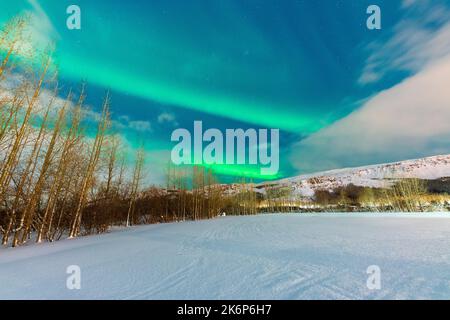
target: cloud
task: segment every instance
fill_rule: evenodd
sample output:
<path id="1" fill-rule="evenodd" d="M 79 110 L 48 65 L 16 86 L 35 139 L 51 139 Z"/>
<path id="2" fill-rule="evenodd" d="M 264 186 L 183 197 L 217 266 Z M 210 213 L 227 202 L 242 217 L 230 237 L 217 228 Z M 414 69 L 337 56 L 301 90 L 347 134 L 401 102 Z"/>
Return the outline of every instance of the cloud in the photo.
<path id="1" fill-rule="evenodd" d="M 294 146 L 291 158 L 294 166 L 301 171 L 311 171 L 384 162 L 446 153 L 450 153 L 450 91 L 448 86 L 450 79 L 450 54 L 430 65 L 415 75 L 388 90 L 381 92 L 369 100 L 359 109 L 339 121 L 299 142 Z"/>
<path id="2" fill-rule="evenodd" d="M 36 52 L 43 50 L 50 49 L 54 42 L 60 39 L 60 35 L 55 28 L 52 22 L 37 0 L 29 0 L 27 1 L 31 8 L 27 9 L 22 12 L 26 18 L 26 26 L 22 35 L 18 42 L 16 42 L 16 54 L 27 58 L 36 54 Z"/>
<path id="3" fill-rule="evenodd" d="M 417 0 L 403 0 L 402 3 L 402 8 L 407 8 L 412 6 L 416 4 L 417 2 Z"/>
<path id="4" fill-rule="evenodd" d="M 133 120 L 128 116 L 126 115 L 122 115 L 112 120 L 113 127 L 120 130 L 125 130 L 127 129 L 136 131 L 141 132 L 151 132 L 152 130 L 152 125 L 149 121 Z"/>
<path id="5" fill-rule="evenodd" d="M 358 81 L 360 85 L 365 85 L 379 81 L 390 72 L 395 71 L 405 71 L 413 74 L 419 71 L 431 63 L 445 56 L 450 53 L 450 9 L 441 1 L 436 1 L 432 4 L 426 0 L 420 1 L 406 0 L 401 3 L 404 10 L 404 17 L 395 25 L 389 38 L 383 42 L 379 41 L 375 41 L 368 44 L 366 49 L 371 53 L 368 58 Z"/>
<path id="6" fill-rule="evenodd" d="M 177 126 L 178 124 L 174 115 L 175 114 L 164 112 L 159 115 L 157 119 L 160 124 L 166 123 L 173 124 L 171 125 Z"/>
<path id="7" fill-rule="evenodd" d="M 47 44 L 56 38 L 60 38 L 59 34 L 56 30 L 53 24 L 48 16 L 37 0 L 28 0 L 28 3 L 32 6 L 32 10 L 28 11 L 31 17 L 31 24 L 33 35 L 33 39 L 39 43 L 43 44 Z"/>
<path id="8" fill-rule="evenodd" d="M 35 92 L 35 88 L 31 86 L 25 86 L 26 80 L 23 74 L 15 72 L 10 72 L 6 78 L 0 83 L 0 101 L 6 104 L 10 103 L 16 95 L 25 95 L 28 99 L 25 101 L 30 101 Z M 70 109 L 74 107 L 75 105 L 74 101 L 67 101 L 67 97 L 63 97 L 57 94 L 55 95 L 55 89 L 51 89 L 51 84 L 46 87 L 41 87 L 39 95 L 35 102 L 33 110 L 33 114 L 43 116 L 50 105 L 50 114 L 55 114 L 64 106 Z M 97 115 L 97 114 L 91 111 L 86 111 L 87 116 L 91 118 Z M 27 102 L 24 102 L 23 109 L 28 106 Z M 100 115 L 98 113 L 98 119 L 100 119 Z"/>
<path id="9" fill-rule="evenodd" d="M 118 117 L 118 121 L 128 123 L 130 120 L 129 116 L 126 115 L 122 115 Z"/>
<path id="10" fill-rule="evenodd" d="M 128 127 L 131 129 L 141 132 L 148 132 L 152 130 L 152 128 L 150 122 L 146 121 L 142 121 L 138 120 L 140 121 L 129 121 L 128 123 Z"/>
<path id="11" fill-rule="evenodd" d="M 401 5 L 406 14 L 393 29 L 390 37 L 383 42 L 373 42 L 367 47 L 372 50 L 359 80 L 362 85 L 379 81 L 390 72 L 403 71 L 409 72 L 410 76 L 394 87 L 378 93 L 361 103 L 361 107 L 342 119 L 300 141 L 293 146 L 290 157 L 294 167 L 302 172 L 306 172 L 379 163 L 450 153 L 450 92 L 448 85 L 450 78 L 450 10 L 442 1 L 427 1 L 404 0 Z"/>

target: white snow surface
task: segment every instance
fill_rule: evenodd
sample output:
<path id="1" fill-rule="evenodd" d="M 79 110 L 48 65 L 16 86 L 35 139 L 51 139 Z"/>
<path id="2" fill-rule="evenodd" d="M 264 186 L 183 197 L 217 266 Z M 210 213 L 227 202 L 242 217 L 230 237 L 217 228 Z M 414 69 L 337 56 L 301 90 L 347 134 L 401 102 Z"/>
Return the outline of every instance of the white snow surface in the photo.
<path id="1" fill-rule="evenodd" d="M 336 214 L 271 214 L 254 216 L 222 217 L 211 220 L 141 226 L 117 230 L 107 234 L 20 247 L 0 249 L 0 298 L 5 299 L 431 299 L 450 299 L 450 214 L 420 214 L 340 213 Z M 77 264 L 81 269 L 81 290 L 66 289 L 66 267 Z M 381 290 L 368 290 L 366 283 L 368 278 L 367 267 L 377 264 L 381 271 Z"/>

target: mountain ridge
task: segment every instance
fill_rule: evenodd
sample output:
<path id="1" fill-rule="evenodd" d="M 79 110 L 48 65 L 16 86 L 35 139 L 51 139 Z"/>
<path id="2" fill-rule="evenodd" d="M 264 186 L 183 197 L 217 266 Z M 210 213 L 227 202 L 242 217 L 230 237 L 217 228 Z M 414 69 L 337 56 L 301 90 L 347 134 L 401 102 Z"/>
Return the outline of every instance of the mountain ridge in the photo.
<path id="1" fill-rule="evenodd" d="M 363 166 L 335 169 L 305 174 L 273 181 L 258 184 L 257 186 L 261 188 L 265 186 L 292 186 L 295 193 L 304 196 L 313 196 L 315 190 L 323 189 L 330 190 L 351 184 L 359 186 L 374 187 L 385 187 L 390 185 L 393 180 L 405 178 L 415 178 L 431 180 L 446 177 L 450 177 L 450 154 L 445 155 L 438 155 L 421 158 L 404 160 L 400 161 Z"/>

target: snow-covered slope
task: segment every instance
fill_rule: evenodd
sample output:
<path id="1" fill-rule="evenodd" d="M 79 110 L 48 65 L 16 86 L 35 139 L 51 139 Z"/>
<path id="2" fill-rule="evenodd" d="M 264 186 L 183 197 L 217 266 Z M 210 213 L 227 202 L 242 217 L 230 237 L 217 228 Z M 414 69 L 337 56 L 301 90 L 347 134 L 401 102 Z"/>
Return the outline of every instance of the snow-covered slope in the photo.
<path id="1" fill-rule="evenodd" d="M 339 169 L 298 176 L 277 181 L 270 183 L 285 186 L 293 186 L 296 192 L 304 196 L 312 196 L 315 189 L 323 189 L 330 190 L 340 186 L 344 186 L 351 183 L 355 185 L 363 186 L 380 187 L 387 186 L 392 179 L 399 178 L 410 178 L 435 179 L 445 177 L 450 177 L 450 155 L 439 155 L 420 159 L 408 160 L 392 163 L 374 165 L 352 168 Z"/>
<path id="2" fill-rule="evenodd" d="M 424 298 L 450 299 L 450 216 L 443 214 L 365 214 L 323 214 L 317 215 L 297 214 L 227 217 L 204 221 L 143 226 L 120 230 L 108 234 L 9 249 L 0 249 L 0 298 L 53 299 L 243 299 L 364 299 Z M 68 290 L 66 286 L 68 276 L 66 272 L 68 265 L 78 265 L 81 271 L 81 289 Z M 367 268 L 374 265 L 380 268 L 381 288 L 370 290 L 367 286 Z"/>

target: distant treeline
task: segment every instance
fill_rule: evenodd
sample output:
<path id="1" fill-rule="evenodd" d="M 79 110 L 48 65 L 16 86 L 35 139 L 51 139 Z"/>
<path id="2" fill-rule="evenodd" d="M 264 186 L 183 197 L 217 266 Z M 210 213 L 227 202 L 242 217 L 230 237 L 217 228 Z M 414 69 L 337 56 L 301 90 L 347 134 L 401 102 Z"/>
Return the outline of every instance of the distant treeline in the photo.
<path id="1" fill-rule="evenodd" d="M 391 186 L 384 188 L 376 188 L 372 187 L 358 186 L 351 184 L 331 190 L 316 190 L 314 195 L 313 202 L 321 207 L 321 209 L 328 207 L 336 209 L 336 207 L 344 211 L 389 211 L 414 212 L 440 210 L 448 211 L 450 208 L 450 198 L 447 193 L 450 189 L 450 178 L 444 178 L 432 180 L 428 180 L 413 178 L 404 178 L 402 179 L 391 179 Z"/>

